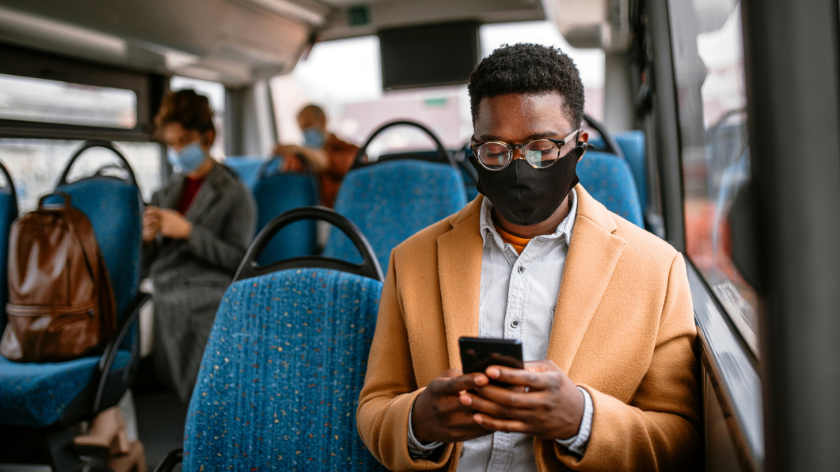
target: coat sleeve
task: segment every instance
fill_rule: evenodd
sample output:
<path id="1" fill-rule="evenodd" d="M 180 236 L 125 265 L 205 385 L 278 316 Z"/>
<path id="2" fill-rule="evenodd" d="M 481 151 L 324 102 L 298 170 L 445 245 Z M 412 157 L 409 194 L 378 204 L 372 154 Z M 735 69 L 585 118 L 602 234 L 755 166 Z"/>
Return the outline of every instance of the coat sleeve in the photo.
<path id="1" fill-rule="evenodd" d="M 188 250 L 195 256 L 212 266 L 219 267 L 232 273 L 237 270 L 250 244 L 256 222 L 256 207 L 253 198 L 243 185 L 236 185 L 237 193 L 231 196 L 233 203 L 227 207 L 227 214 L 219 234 L 198 225 L 193 226 L 187 245 Z"/>
<path id="2" fill-rule="evenodd" d="M 357 411 L 357 428 L 363 442 L 376 459 L 389 469 L 396 471 L 441 469 L 447 464 L 452 453 L 454 444 L 445 445 L 436 460 L 411 459 L 408 447 L 408 436 L 409 414 L 414 401 L 423 389 L 418 389 L 414 376 L 406 327 L 396 280 L 396 265 L 393 251 L 382 293 L 376 328 L 370 352 L 366 376 Z"/>
<path id="3" fill-rule="evenodd" d="M 696 329 L 684 258 L 678 253 L 672 263 L 654 351 L 648 370 L 630 404 L 626 404 L 620 400 L 585 385 L 593 400 L 594 414 L 590 440 L 583 458 L 569 453 L 564 447 L 553 443 L 554 453 L 567 467 L 577 471 L 598 471 L 602 470 L 625 471 L 675 471 L 690 470 L 700 451 L 700 415 L 699 366 L 695 350 Z"/>

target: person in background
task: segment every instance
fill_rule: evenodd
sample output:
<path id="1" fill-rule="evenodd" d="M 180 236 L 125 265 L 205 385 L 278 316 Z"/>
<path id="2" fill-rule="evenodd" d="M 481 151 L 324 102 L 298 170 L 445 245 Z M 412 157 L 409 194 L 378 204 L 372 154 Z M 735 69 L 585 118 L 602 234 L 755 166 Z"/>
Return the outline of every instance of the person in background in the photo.
<path id="1" fill-rule="evenodd" d="M 356 145 L 343 141 L 327 130 L 327 119 L 323 109 L 316 105 L 310 104 L 301 109 L 298 115 L 298 123 L 303 133 L 303 146 L 278 144 L 274 151 L 274 155 L 284 156 L 283 172 L 303 172 L 310 170 L 318 177 L 319 183 L 321 205 L 329 208 L 333 208 L 338 191 L 342 181 L 352 165 L 359 149 Z"/>
<path id="2" fill-rule="evenodd" d="M 167 184 L 154 194 L 143 216 L 144 266 L 153 283 L 155 308 L 153 357 L 156 375 L 165 384 L 174 390 L 182 402 L 187 402 L 191 395 L 218 306 L 251 241 L 256 222 L 256 207 L 250 192 L 231 170 L 211 158 L 209 152 L 216 135 L 212 112 L 208 99 L 192 90 L 182 90 L 166 96 L 155 119 L 156 133 L 168 146 L 168 161 L 176 170 Z"/>

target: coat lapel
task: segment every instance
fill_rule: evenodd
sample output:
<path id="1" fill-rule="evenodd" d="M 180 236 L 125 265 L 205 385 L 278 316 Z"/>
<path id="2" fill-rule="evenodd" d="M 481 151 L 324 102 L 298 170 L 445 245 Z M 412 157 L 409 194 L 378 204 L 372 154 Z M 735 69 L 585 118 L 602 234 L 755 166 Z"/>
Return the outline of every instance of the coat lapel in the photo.
<path id="1" fill-rule="evenodd" d="M 483 243 L 479 230 L 479 218 L 482 199 L 479 197 L 469 204 L 458 217 L 453 220 L 453 229 L 437 238 L 438 252 L 438 266 L 444 323 L 450 368 L 461 368 L 458 339 L 463 336 L 478 337 L 478 327 Z"/>
<path id="2" fill-rule="evenodd" d="M 618 229 L 609 212 L 586 192 L 579 184 L 576 188 L 578 199 L 578 211 L 564 270 L 549 342 L 547 357 L 568 373 L 591 320 L 609 283 L 614 270 L 626 244 L 625 240 L 613 234 Z"/>

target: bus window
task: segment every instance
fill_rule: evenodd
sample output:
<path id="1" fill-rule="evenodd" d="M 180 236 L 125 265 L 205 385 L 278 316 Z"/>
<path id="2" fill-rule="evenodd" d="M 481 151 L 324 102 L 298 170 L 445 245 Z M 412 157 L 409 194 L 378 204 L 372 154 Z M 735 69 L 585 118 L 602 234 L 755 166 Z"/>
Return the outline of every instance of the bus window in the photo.
<path id="1" fill-rule="evenodd" d="M 210 152 L 211 156 L 218 159 L 225 156 L 225 145 L 224 141 L 225 129 L 225 101 L 226 95 L 225 86 L 221 83 L 210 81 L 177 76 L 173 76 L 170 81 L 170 90 L 174 92 L 179 90 L 192 89 L 201 95 L 207 96 L 214 114 L 214 124 L 216 128 L 216 138 Z"/>
<path id="2" fill-rule="evenodd" d="M 325 108 L 329 120 L 328 127 L 341 137 L 359 144 L 383 123 L 397 119 L 411 119 L 429 126 L 449 150 L 464 147 L 472 132 L 469 100 L 466 85 L 405 90 L 383 91 L 380 69 L 378 37 L 373 36 L 323 42 L 315 45 L 306 59 L 301 61 L 290 74 L 272 79 L 271 88 L 279 135 L 282 142 L 300 142 L 302 137 L 297 122 L 297 114 L 304 105 L 313 102 Z M 485 57 L 504 43 L 527 42 L 558 46 L 573 58 L 581 71 L 586 93 L 586 112 L 599 119 L 603 116 L 604 51 L 572 49 L 551 22 L 543 21 L 481 25 L 480 30 L 482 53 Z M 385 152 L 398 152 L 406 150 L 431 150 L 435 147 L 423 134 L 405 126 L 387 131 L 377 145 Z M 384 148 L 386 142 L 393 142 L 397 148 Z"/>
<path id="3" fill-rule="evenodd" d="M 3 163 L 8 169 L 13 178 L 18 196 L 20 211 L 34 210 L 41 195 L 52 192 L 69 159 L 83 141 L 72 140 L 19 139 L 0 139 L 0 155 Z M 116 145 L 129 162 L 134 172 L 144 200 L 148 201 L 153 193 L 160 187 L 162 182 L 161 163 L 161 145 L 150 142 L 117 142 Z M 88 150 L 73 168 L 68 178 L 72 181 L 92 174 L 102 167 L 112 163 L 116 163 L 116 159 L 109 150 L 93 148 Z"/>
<path id="4" fill-rule="evenodd" d="M 730 232 L 727 217 L 736 193 L 749 179 L 750 155 L 747 143 L 747 120 L 740 4 L 735 1 L 719 2 L 702 0 L 691 3 L 671 1 L 672 31 L 680 122 L 686 239 L 686 252 L 724 308 L 750 348 L 757 355 L 757 297 L 755 291 L 742 277 L 732 262 Z"/>
<path id="5" fill-rule="evenodd" d="M 132 129 L 137 125 L 137 97 L 134 91 L 114 88 L 75 84 L 66 82 L 0 74 L 0 119 L 31 121 L 46 123 L 95 126 L 102 127 Z"/>

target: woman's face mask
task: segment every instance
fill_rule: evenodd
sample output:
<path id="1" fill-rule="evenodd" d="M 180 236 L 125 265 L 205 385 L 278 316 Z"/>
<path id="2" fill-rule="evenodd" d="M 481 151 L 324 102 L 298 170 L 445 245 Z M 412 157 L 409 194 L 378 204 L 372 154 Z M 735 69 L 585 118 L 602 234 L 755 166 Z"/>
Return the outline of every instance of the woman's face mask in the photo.
<path id="1" fill-rule="evenodd" d="M 321 148 L 325 145 L 326 138 L 324 134 L 320 129 L 313 127 L 303 130 L 303 142 L 304 146 L 312 148 Z"/>
<path id="2" fill-rule="evenodd" d="M 167 157 L 169 163 L 174 167 L 179 169 L 183 173 L 188 174 L 194 171 L 206 160 L 206 155 L 198 140 L 183 147 L 180 151 L 176 151 L 171 147 L 168 148 Z"/>

